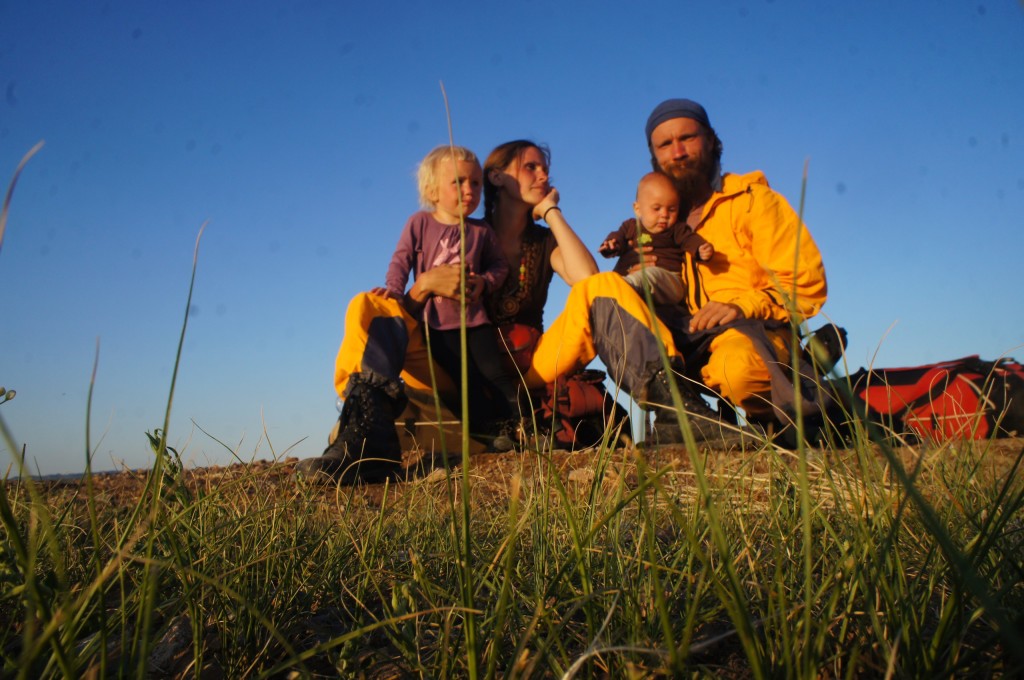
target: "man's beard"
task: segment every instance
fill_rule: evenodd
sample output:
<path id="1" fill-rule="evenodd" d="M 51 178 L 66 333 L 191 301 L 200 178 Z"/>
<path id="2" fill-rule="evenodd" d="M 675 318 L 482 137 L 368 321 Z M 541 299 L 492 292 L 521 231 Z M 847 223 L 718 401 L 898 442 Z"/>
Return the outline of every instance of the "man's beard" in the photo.
<path id="1" fill-rule="evenodd" d="M 672 162 L 661 168 L 672 180 L 682 204 L 693 205 L 706 199 L 712 191 L 713 175 L 718 165 L 711 154 L 702 154 L 697 158 L 692 160 L 688 163 L 680 162 Z"/>

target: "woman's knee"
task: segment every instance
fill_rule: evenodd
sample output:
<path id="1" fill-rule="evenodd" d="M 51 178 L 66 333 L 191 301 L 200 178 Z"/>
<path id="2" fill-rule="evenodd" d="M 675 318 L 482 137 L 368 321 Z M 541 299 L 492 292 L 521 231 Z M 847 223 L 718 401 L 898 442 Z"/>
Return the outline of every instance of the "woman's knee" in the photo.
<path id="1" fill-rule="evenodd" d="M 367 371 L 391 379 L 397 379 L 402 370 L 414 339 L 418 339 L 415 323 L 396 300 L 370 292 L 358 293 L 351 299 L 346 312 L 344 333 L 335 363 L 335 386 L 340 395 L 344 393 L 350 376 L 355 373 Z"/>
<path id="2" fill-rule="evenodd" d="M 346 326 L 354 325 L 361 328 L 367 328 L 373 319 L 384 317 L 404 317 L 404 312 L 400 301 L 371 292 L 363 292 L 355 295 L 350 301 L 346 313 Z"/>

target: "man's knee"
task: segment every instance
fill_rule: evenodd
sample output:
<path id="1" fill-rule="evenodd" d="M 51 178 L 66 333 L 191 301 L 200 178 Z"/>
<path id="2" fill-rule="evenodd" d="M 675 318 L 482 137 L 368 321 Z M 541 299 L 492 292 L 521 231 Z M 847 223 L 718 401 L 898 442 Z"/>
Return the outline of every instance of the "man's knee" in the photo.
<path id="1" fill-rule="evenodd" d="M 622 276 L 612 271 L 596 273 L 577 282 L 570 289 L 568 300 L 576 298 L 587 302 L 597 297 L 620 297 L 626 289 L 633 290 Z"/>
<path id="2" fill-rule="evenodd" d="M 746 336 L 726 332 L 712 345 L 711 354 L 707 363 L 702 369 L 702 375 L 705 385 L 735 405 L 743 408 L 750 413 L 770 412 L 771 408 L 769 400 L 771 391 L 770 376 L 764 363 L 751 342 Z"/>

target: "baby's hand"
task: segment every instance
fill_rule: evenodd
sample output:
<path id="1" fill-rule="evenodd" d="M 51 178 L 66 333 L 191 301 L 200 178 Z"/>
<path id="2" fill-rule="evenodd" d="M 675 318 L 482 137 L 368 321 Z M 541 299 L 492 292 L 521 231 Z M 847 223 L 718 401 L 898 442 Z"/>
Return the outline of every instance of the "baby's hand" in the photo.
<path id="1" fill-rule="evenodd" d="M 640 257 L 645 267 L 653 267 L 657 265 L 657 256 L 653 252 L 653 247 L 649 245 L 641 245 L 639 249 L 640 253 Z M 629 273 L 633 273 L 642 269 L 640 262 L 629 269 Z M 633 241 L 630 241 L 630 247 L 635 248 L 637 244 Z"/>
<path id="2" fill-rule="evenodd" d="M 704 262 L 709 261 L 713 257 L 714 253 L 714 248 L 712 244 L 708 243 L 703 243 L 698 248 L 698 255 L 700 260 Z"/>
<path id="3" fill-rule="evenodd" d="M 603 241 L 599 247 L 599 253 L 606 258 L 610 258 L 619 254 L 620 250 L 619 244 L 617 238 L 610 238 Z"/>

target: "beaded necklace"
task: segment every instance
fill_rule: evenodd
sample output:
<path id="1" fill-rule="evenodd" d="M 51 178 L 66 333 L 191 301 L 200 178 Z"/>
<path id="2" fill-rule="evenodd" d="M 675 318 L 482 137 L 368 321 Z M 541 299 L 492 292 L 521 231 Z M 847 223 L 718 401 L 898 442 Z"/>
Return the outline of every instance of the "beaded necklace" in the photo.
<path id="1" fill-rule="evenodd" d="M 514 320 L 519 313 L 525 301 L 530 297 L 536 276 L 538 257 L 544 241 L 531 238 L 524 238 L 521 246 L 520 263 L 518 270 L 518 277 L 508 277 L 502 287 L 492 299 L 490 314 L 494 324 L 500 325 Z"/>

